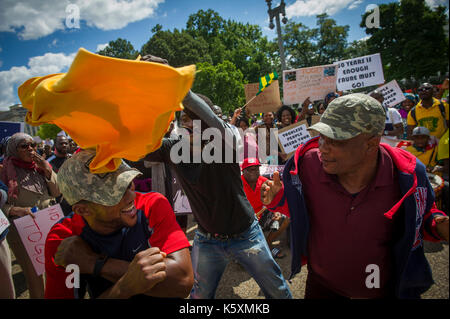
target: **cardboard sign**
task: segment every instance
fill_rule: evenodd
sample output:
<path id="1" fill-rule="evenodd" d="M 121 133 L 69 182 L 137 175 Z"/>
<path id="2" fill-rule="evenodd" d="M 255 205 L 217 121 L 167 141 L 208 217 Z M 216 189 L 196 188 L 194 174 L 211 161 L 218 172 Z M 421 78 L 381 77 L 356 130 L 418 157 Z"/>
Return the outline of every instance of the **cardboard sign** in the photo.
<path id="1" fill-rule="evenodd" d="M 45 260 L 44 249 L 46 238 L 52 226 L 59 220 L 65 216 L 59 204 L 47 208 L 39 211 L 34 214 L 36 218 L 33 218 L 27 215 L 23 217 L 14 220 L 16 228 L 35 269 L 38 275 L 42 275 L 45 270 Z"/>
<path id="2" fill-rule="evenodd" d="M 312 137 L 307 130 L 307 125 L 303 124 L 299 122 L 286 127 L 277 131 L 277 136 L 280 147 L 282 151 L 290 156 L 294 153 L 300 144 L 302 144 Z"/>
<path id="3" fill-rule="evenodd" d="M 280 107 L 282 105 L 280 97 L 279 86 L 278 80 L 275 80 L 260 94 L 257 97 L 256 94 L 259 90 L 259 83 L 253 83 L 244 85 L 245 90 L 246 102 L 247 103 L 253 98 L 254 98 L 246 107 L 250 112 L 252 114 L 268 112 L 276 112 Z"/>
<path id="4" fill-rule="evenodd" d="M 336 91 L 336 73 L 337 65 L 323 65 L 325 66 L 320 66 L 283 71 L 283 91 L 284 99 L 283 97 L 284 104 L 288 104 L 303 103 L 309 96 L 311 101 L 323 100 L 328 93 Z"/>
<path id="5" fill-rule="evenodd" d="M 0 235 L 8 228 L 10 224 L 9 221 L 0 208 Z"/>
<path id="6" fill-rule="evenodd" d="M 338 91 L 350 90 L 360 88 L 376 85 L 384 83 L 384 77 L 380 54 L 378 52 L 377 54 L 360 57 L 353 59 L 345 60 L 334 63 L 338 66 L 337 75 L 337 81 L 336 83 Z"/>
<path id="7" fill-rule="evenodd" d="M 386 108 L 393 107 L 406 99 L 403 93 L 396 80 L 394 80 L 390 82 L 376 89 L 376 90 L 382 94 L 384 98 L 383 105 Z M 372 91 L 369 95 L 373 93 Z"/>
<path id="8" fill-rule="evenodd" d="M 305 124 L 308 128 L 309 127 L 315 124 L 320 121 L 320 115 L 312 115 L 311 118 L 310 125 L 309 125 L 307 120 L 306 119 L 299 122 L 297 122 L 301 125 Z M 316 136 L 320 134 L 317 131 L 313 130 L 309 131 L 308 131 L 311 137 L 315 137 Z"/>

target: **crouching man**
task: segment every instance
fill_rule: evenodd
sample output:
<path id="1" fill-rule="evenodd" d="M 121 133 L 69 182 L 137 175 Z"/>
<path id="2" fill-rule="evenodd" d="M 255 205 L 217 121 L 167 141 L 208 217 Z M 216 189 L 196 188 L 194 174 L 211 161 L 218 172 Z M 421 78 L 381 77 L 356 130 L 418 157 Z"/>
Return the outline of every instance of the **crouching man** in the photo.
<path id="1" fill-rule="evenodd" d="M 64 197 L 72 207 L 73 212 L 55 224 L 48 234 L 45 245 L 46 298 L 83 298 L 87 289 L 91 298 L 129 298 L 133 296 L 143 295 L 157 297 L 184 298 L 188 296 L 193 284 L 193 274 L 189 250 L 189 242 L 177 223 L 170 204 L 164 196 L 158 193 L 141 194 L 134 191 L 133 179 L 141 173 L 129 167 L 124 163 L 114 172 L 102 174 L 92 174 L 89 170 L 89 165 L 95 155 L 94 151 L 82 151 L 66 161 L 58 172 L 58 184 Z M 80 275 L 79 285 L 72 285 L 67 278 L 71 273 L 66 271 L 67 265 L 77 265 Z"/>

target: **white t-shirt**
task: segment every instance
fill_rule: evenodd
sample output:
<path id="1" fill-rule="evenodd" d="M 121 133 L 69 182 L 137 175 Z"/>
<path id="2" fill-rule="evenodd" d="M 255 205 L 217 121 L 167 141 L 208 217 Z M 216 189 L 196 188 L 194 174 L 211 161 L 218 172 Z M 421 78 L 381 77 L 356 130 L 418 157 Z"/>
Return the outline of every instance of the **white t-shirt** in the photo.
<path id="1" fill-rule="evenodd" d="M 386 112 L 385 131 L 390 131 L 394 130 L 394 125 L 398 124 L 402 124 L 403 126 L 403 123 L 401 115 L 397 109 L 393 108 L 387 108 Z M 392 139 L 396 139 L 398 137 L 392 136 L 384 136 L 384 137 Z"/>

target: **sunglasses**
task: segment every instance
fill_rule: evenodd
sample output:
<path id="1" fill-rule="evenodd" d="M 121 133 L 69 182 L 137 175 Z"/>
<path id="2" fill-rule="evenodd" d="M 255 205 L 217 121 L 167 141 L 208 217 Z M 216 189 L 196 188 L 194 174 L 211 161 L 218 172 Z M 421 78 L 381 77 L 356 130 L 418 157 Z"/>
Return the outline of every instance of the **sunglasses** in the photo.
<path id="1" fill-rule="evenodd" d="M 433 89 L 430 87 L 425 87 L 424 88 L 420 88 L 419 87 L 418 92 L 428 91 Z"/>
<path id="2" fill-rule="evenodd" d="M 33 148 L 35 148 L 37 145 L 38 144 L 34 142 L 32 143 L 28 143 L 19 145 L 18 147 L 25 150 L 26 149 L 31 146 Z"/>

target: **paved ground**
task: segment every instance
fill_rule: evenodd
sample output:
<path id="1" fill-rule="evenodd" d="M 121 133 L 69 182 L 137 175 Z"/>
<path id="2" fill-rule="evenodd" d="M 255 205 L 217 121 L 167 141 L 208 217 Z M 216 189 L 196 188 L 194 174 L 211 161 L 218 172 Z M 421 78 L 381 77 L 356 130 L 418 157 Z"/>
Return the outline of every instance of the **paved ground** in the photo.
<path id="1" fill-rule="evenodd" d="M 231 262 L 227 267 L 217 290 L 216 298 L 221 299 L 263 299 L 264 297 L 259 287 L 240 265 Z M 432 268 L 435 284 L 421 297 L 427 299 L 449 299 L 449 248 L 448 244 L 437 244 L 425 242 L 425 247 L 426 255 Z M 29 298 L 24 277 L 20 267 L 13 257 L 13 276 L 16 290 L 16 294 L 19 299 Z M 295 299 L 302 299 L 304 296 L 304 290 L 307 271 L 305 266 L 300 273 L 296 276 L 289 285 Z M 288 278 L 290 271 L 290 253 L 283 235 L 281 241 L 276 244 L 281 248 L 286 255 L 283 259 L 277 259 L 285 277 Z M 195 232 L 195 224 L 191 216 L 189 220 L 187 236 L 191 243 Z"/>

